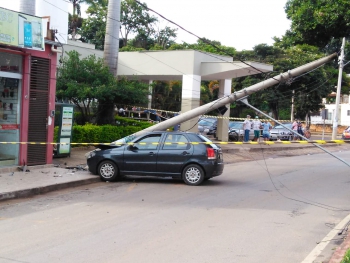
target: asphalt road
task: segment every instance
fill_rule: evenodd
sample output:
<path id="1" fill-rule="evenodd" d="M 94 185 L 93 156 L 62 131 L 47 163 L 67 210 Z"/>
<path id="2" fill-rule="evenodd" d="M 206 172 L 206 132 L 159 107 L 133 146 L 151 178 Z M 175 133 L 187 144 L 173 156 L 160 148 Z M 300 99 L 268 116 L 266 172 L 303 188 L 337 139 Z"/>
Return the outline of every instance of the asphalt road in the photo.
<path id="1" fill-rule="evenodd" d="M 270 157 L 254 161 L 237 163 L 226 165 L 224 175 L 205 182 L 202 186 L 192 187 L 171 179 L 135 178 L 115 183 L 100 183 L 48 194 L 30 199 L 16 200 L 0 203 L 0 262 L 124 262 L 281 262 L 302 262 L 317 245 L 334 228 L 349 214 L 350 204 L 350 167 L 325 154 L 310 154 L 310 155 L 276 158 Z M 331 256 L 332 244 L 320 254 L 319 259 L 324 260 Z M 336 153 L 350 163 L 350 151 Z"/>

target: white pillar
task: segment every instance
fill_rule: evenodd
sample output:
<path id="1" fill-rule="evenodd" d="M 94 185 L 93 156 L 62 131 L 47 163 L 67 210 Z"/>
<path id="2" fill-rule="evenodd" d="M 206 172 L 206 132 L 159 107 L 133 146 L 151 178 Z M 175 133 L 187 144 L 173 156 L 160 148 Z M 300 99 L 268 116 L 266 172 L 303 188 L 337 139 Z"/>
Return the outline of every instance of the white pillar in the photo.
<path id="1" fill-rule="evenodd" d="M 340 102 L 341 85 L 342 79 L 342 75 L 344 64 L 344 52 L 346 41 L 345 37 L 344 36 L 342 43 L 341 52 L 339 60 L 339 67 L 338 80 L 336 98 L 336 104 L 335 108 L 333 125 L 332 134 L 332 140 L 336 140 L 337 139 L 338 123 L 340 120 L 339 116 L 340 114 L 339 106 Z"/>
<path id="2" fill-rule="evenodd" d="M 149 88 L 148 103 L 148 108 L 151 109 L 152 107 L 152 98 L 153 90 L 152 83 L 153 85 L 153 80 L 149 80 Z"/>
<path id="3" fill-rule="evenodd" d="M 181 113 L 184 113 L 188 111 L 196 108 L 200 106 L 200 92 L 201 80 L 201 76 L 197 75 L 183 75 L 182 86 L 182 94 L 181 109 Z M 198 132 L 198 127 L 197 123 L 198 121 L 198 117 L 195 118 L 185 122 L 181 123 L 181 130 L 184 131 L 189 131 Z"/>
<path id="4" fill-rule="evenodd" d="M 227 110 L 224 114 L 225 115 L 218 115 L 224 117 L 218 119 L 217 132 L 217 136 L 218 140 L 223 141 L 228 141 L 228 129 L 230 110 L 230 104 L 226 104 Z M 221 98 L 230 95 L 231 93 L 232 79 L 224 79 L 219 81 L 219 93 L 218 97 Z"/>

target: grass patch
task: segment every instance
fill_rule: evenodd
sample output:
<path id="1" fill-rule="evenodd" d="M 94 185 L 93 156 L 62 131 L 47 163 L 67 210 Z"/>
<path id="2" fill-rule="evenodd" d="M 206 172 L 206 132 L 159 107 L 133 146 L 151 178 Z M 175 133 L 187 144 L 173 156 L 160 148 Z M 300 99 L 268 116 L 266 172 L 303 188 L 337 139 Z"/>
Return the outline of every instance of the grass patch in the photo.
<path id="1" fill-rule="evenodd" d="M 348 249 L 342 261 L 340 262 L 343 263 L 350 263 L 350 249 Z"/>

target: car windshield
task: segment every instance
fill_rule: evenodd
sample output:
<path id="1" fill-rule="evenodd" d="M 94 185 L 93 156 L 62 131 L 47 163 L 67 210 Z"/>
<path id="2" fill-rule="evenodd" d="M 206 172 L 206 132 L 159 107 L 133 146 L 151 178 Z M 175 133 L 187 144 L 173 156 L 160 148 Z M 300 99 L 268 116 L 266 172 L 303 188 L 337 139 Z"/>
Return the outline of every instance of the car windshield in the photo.
<path id="1" fill-rule="evenodd" d="M 273 128 L 275 129 L 286 129 L 284 126 L 288 127 L 287 128 L 291 129 L 292 124 L 285 124 L 283 125 L 285 126 L 280 125 L 278 125 Z"/>
<path id="2" fill-rule="evenodd" d="M 201 122 L 200 120 L 198 124 L 202 126 L 213 126 L 214 124 L 214 122 L 209 121 L 205 120 L 201 120 Z"/>
<path id="3" fill-rule="evenodd" d="M 229 124 L 229 128 L 232 129 L 242 129 L 242 127 L 243 123 L 237 122 L 230 122 Z"/>

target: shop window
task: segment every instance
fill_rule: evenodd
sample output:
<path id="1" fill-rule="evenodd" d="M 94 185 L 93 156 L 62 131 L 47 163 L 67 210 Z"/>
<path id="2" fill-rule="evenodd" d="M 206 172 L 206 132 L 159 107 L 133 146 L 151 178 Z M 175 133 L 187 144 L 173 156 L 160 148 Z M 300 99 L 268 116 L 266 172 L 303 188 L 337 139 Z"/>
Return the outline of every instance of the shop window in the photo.
<path id="1" fill-rule="evenodd" d="M 17 73 L 21 73 L 22 71 L 22 56 L 14 54 L 0 52 L 0 71 L 5 72 Z"/>

